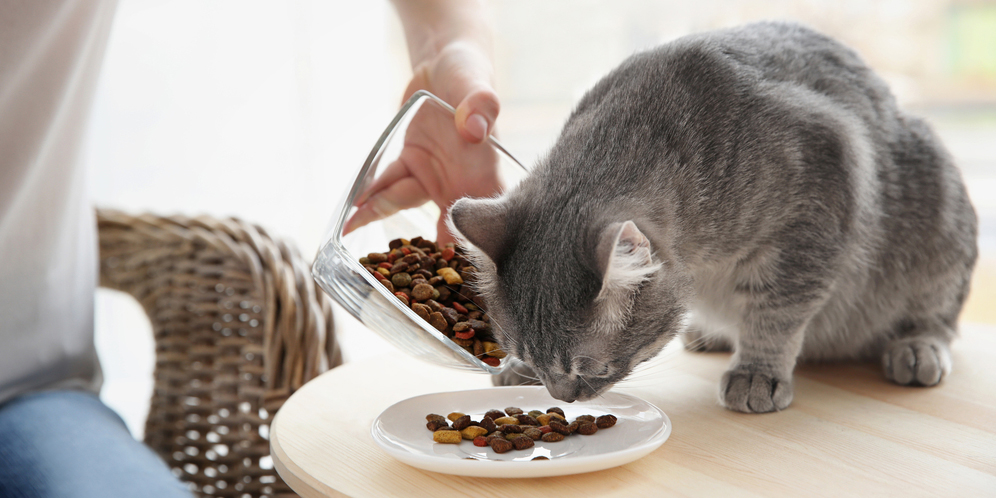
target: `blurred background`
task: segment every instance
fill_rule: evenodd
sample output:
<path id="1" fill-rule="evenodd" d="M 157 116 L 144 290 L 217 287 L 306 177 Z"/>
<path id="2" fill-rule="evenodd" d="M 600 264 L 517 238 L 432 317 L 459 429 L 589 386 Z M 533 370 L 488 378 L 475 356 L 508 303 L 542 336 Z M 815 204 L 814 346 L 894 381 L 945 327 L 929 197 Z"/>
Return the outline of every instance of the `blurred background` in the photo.
<path id="1" fill-rule="evenodd" d="M 389 1 L 303 0 L 120 0 L 90 124 L 86 157 L 94 202 L 99 206 L 164 214 L 234 216 L 264 225 L 269 232 L 293 241 L 306 257 L 316 253 L 340 200 L 366 155 L 397 109 L 411 73 L 402 31 Z M 496 88 L 503 102 L 497 132 L 508 149 L 528 166 L 550 147 L 572 107 L 591 85 L 631 54 L 694 32 L 764 19 L 788 19 L 806 23 L 851 45 L 890 85 L 903 107 L 930 120 L 961 168 L 979 216 L 981 257 L 962 321 L 996 323 L 996 0 L 750 0 L 746 1 L 578 0 L 497 0 L 489 3 L 495 35 Z M 102 398 L 122 414 L 134 434 L 140 438 L 151 390 L 154 355 L 151 328 L 139 306 L 124 295 L 102 289 L 97 296 L 97 341 L 106 377 Z M 348 362 L 391 348 L 339 309 L 336 325 Z"/>

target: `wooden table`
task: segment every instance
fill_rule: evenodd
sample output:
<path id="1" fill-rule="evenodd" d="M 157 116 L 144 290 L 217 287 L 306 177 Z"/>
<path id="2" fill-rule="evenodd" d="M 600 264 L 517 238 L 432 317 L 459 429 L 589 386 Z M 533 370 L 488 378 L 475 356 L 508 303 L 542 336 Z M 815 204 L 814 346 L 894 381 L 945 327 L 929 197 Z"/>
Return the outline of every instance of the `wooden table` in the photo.
<path id="1" fill-rule="evenodd" d="M 324 496 L 548 496 L 552 497 L 705 495 L 728 496 L 996 496 L 996 327 L 962 326 L 962 337 L 953 344 L 954 371 L 936 388 L 905 388 L 886 383 L 876 364 L 803 365 L 796 369 L 794 402 L 785 412 L 749 416 L 728 411 L 717 404 L 718 381 L 729 359 L 727 354 L 688 353 L 673 344 L 654 363 L 614 389 L 640 396 L 665 410 L 675 427 L 669 440 L 651 455 L 625 466 L 587 474 L 536 479 L 488 479 L 452 476 L 419 470 L 394 460 L 376 446 L 369 433 L 372 422 L 381 411 L 397 401 L 425 393 L 478 388 L 490 385 L 486 376 L 438 368 L 393 352 L 372 360 L 344 365 L 315 379 L 293 395 L 275 417 L 270 435 L 273 461 L 279 473 L 292 488 L 306 498 Z"/>

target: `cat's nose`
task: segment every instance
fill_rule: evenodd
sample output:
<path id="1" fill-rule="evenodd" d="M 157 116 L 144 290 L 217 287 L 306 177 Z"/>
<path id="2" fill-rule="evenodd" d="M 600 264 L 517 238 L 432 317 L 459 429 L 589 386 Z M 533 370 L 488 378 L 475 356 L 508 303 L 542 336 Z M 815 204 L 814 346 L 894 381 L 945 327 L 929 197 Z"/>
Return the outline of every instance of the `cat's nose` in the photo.
<path id="1" fill-rule="evenodd" d="M 579 392 L 570 382 L 553 382 L 546 385 L 546 386 L 550 395 L 556 399 L 568 403 L 572 403 L 578 399 Z"/>

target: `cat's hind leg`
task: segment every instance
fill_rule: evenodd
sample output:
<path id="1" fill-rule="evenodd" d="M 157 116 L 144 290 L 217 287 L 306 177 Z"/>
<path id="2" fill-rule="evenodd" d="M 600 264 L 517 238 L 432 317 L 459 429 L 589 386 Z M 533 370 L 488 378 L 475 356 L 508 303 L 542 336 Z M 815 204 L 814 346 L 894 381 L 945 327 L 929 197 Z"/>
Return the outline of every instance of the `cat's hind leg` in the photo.
<path id="1" fill-rule="evenodd" d="M 885 376 L 891 381 L 899 385 L 922 386 L 935 386 L 950 372 L 952 364 L 948 345 L 955 332 L 942 323 L 918 325 L 913 336 L 907 333 L 887 343 L 882 356 L 882 365 Z"/>

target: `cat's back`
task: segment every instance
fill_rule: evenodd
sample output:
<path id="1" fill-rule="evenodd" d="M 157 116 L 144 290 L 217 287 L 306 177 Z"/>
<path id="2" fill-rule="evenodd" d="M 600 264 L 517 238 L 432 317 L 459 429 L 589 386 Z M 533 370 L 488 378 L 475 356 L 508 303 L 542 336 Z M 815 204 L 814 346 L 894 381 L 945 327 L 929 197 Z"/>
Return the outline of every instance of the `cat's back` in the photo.
<path id="1" fill-rule="evenodd" d="M 841 106 L 867 122 L 892 125 L 898 110 L 888 87 L 861 59 L 858 54 L 840 42 L 800 24 L 785 22 L 759 22 L 738 27 L 685 36 L 665 45 L 632 56 L 594 87 L 578 104 L 571 118 L 592 114 L 602 116 L 639 113 L 636 109 L 651 110 L 673 118 L 684 116 L 721 116 L 729 119 L 737 112 L 755 105 L 797 101 L 801 91 Z"/>
<path id="2" fill-rule="evenodd" d="M 875 110 L 877 120 L 896 111 L 896 105 L 888 87 L 861 59 L 857 53 L 837 40 L 799 24 L 783 22 L 761 22 L 691 38 L 688 46 L 713 47 L 724 55 L 731 64 L 747 72 L 754 71 L 759 80 L 772 84 L 779 83 L 797 85 L 829 98 L 855 111 Z"/>

